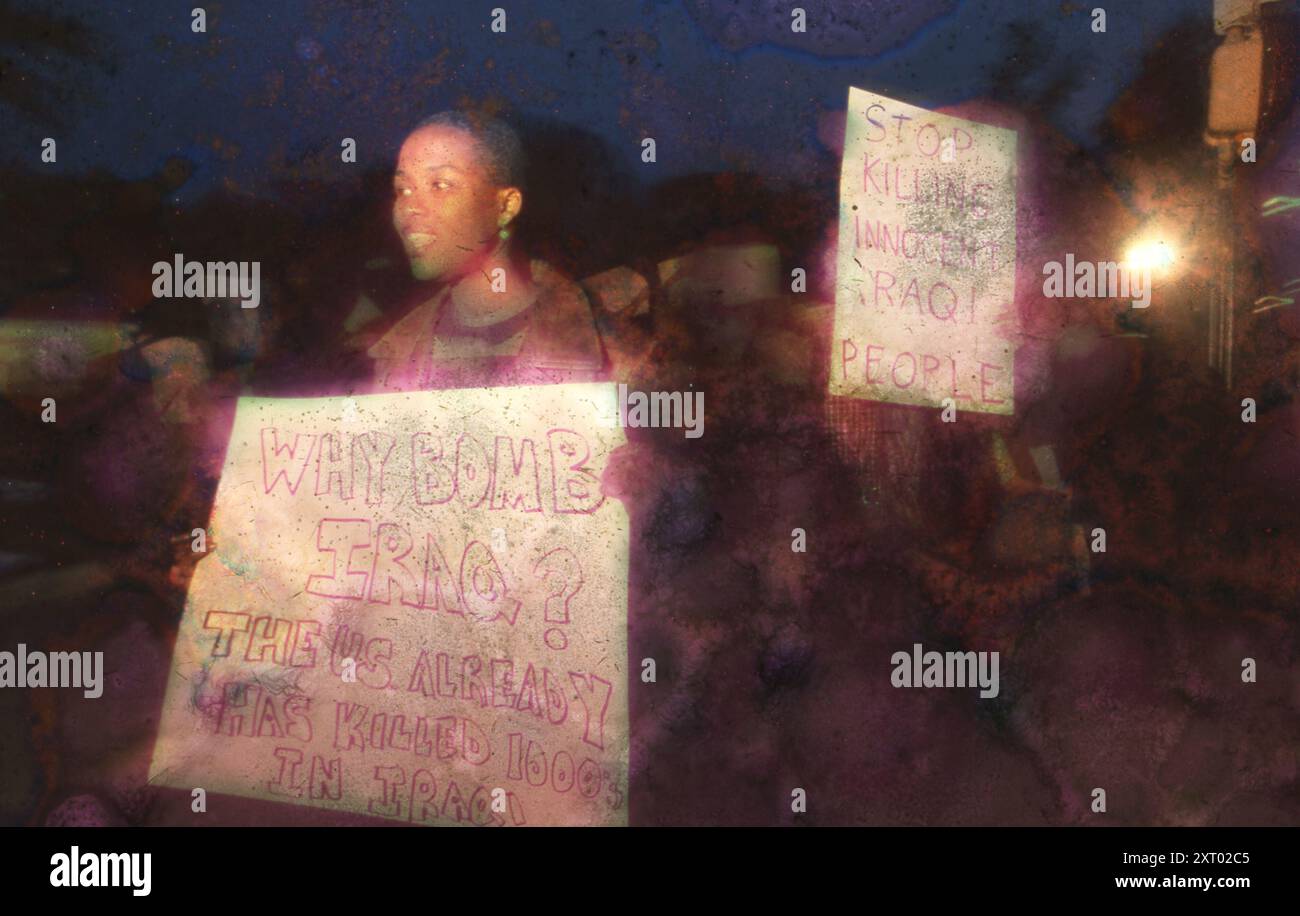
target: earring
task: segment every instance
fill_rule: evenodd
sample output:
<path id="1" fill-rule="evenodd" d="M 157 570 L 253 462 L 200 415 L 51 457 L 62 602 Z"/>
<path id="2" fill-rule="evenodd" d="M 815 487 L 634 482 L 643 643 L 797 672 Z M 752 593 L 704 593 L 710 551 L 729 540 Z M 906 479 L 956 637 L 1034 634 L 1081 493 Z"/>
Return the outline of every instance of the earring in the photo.
<path id="1" fill-rule="evenodd" d="M 508 240 L 510 236 L 510 231 L 507 227 L 503 226 L 499 231 L 499 236 L 502 241 Z"/>

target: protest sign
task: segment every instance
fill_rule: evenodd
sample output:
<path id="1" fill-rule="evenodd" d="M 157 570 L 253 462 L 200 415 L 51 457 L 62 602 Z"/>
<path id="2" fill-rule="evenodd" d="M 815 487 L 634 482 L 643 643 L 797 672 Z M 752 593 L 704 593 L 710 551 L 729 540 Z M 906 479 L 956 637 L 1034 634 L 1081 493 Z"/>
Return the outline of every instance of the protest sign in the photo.
<path id="1" fill-rule="evenodd" d="M 901 404 L 940 406 L 950 398 L 957 409 L 1003 414 L 1013 413 L 1013 340 L 1017 326 L 1014 299 L 1016 248 L 1016 132 L 929 111 L 851 87 L 841 177 L 835 314 L 829 393 Z"/>
<path id="2" fill-rule="evenodd" d="M 600 478 L 624 431 L 598 421 L 616 410 L 614 385 L 584 384 L 421 392 L 323 399 L 240 399 L 212 516 L 213 554 L 197 564 L 180 629 L 150 773 L 150 782 L 434 825 L 625 825 L 628 736 L 626 657 L 628 520 L 622 504 L 603 495 Z"/>

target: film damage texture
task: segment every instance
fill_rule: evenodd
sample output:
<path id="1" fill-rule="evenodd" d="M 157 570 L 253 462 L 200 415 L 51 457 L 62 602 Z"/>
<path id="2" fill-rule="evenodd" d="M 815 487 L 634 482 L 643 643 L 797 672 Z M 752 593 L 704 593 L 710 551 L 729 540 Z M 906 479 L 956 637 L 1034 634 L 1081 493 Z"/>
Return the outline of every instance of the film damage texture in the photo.
<path id="1" fill-rule="evenodd" d="M 1 1 L 0 26 L 0 824 L 12 826 L 1275 826 L 1300 824 L 1300 521 L 1300 12 L 1286 0 L 1138 0 L 1100 5 L 986 0 L 678 0 L 650 3 L 101 3 Z"/>

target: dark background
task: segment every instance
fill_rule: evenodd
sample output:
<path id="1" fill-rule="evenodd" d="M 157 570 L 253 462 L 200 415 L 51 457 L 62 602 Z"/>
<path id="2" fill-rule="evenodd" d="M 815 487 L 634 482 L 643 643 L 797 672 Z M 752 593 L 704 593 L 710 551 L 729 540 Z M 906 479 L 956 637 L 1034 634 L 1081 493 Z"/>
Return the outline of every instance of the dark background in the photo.
<path id="1" fill-rule="evenodd" d="M 1214 184 L 1203 132 L 1213 35 L 1209 1 L 1109 3 L 1106 34 L 1091 32 L 1091 5 L 1050 2 L 806 2 L 808 34 L 789 33 L 789 3 L 684 1 L 660 3 L 209 3 L 206 34 L 190 32 L 189 4 L 0 4 L 0 331 L 24 320 L 133 322 L 145 341 L 188 341 L 206 355 L 208 405 L 232 398 L 240 382 L 343 377 L 342 323 L 361 290 L 394 314 L 410 293 L 389 223 L 391 165 L 402 136 L 426 114 L 452 107 L 501 114 L 521 127 L 531 158 L 523 240 L 577 278 L 623 264 L 642 269 L 711 240 L 763 239 L 814 274 L 837 209 L 837 128 L 849 85 L 1021 130 L 1024 365 L 1032 375 L 1011 421 L 942 428 L 930 411 L 863 405 L 855 447 L 826 415 L 824 333 L 790 309 L 667 309 L 617 332 L 650 343 L 632 381 L 709 392 L 709 434 L 700 451 L 646 440 L 628 468 L 633 529 L 629 658 L 656 657 L 661 682 L 632 687 L 631 823 L 1144 824 L 1296 823 L 1300 818 L 1297 529 L 1297 311 L 1293 303 L 1242 323 L 1239 381 L 1228 391 L 1204 370 L 1201 301 L 1225 239 L 1204 242 L 1201 266 L 1164 308 L 1138 319 L 1107 304 L 1047 304 L 1031 293 L 1042 260 L 1068 250 L 1111 257 L 1146 218 L 1203 211 Z M 0 406 L 0 644 L 104 650 L 110 671 L 103 700 L 86 701 L 55 691 L 0 692 L 0 822 L 13 823 L 283 822 L 309 816 L 296 809 L 221 803 L 204 821 L 143 783 L 183 590 L 170 576 L 176 539 L 203 522 L 213 480 L 194 469 L 210 449 L 195 424 L 169 420 L 130 348 L 91 372 L 57 329 L 36 338 L 3 337 L 7 360 L 37 352 L 60 406 L 56 426 L 38 422 L 44 387 L 7 388 Z M 1296 213 L 1261 217 L 1263 200 L 1300 193 L 1300 130 L 1293 83 L 1279 78 L 1256 169 L 1243 171 L 1230 205 L 1244 307 L 1300 275 Z M 262 261 L 262 324 L 246 347 L 231 343 L 220 312 L 150 297 L 150 265 L 179 251 L 188 258 Z M 913 644 L 1003 652 L 999 699 L 889 688 L 889 655 Z M 1064 483 L 1047 487 L 1024 456 L 1044 444 L 1054 449 Z M 1099 524 L 1111 534 L 1108 553 L 1079 558 L 1073 541 Z M 1294 64 L 1294 19 L 1270 33 Z M 1092 787 L 1108 788 L 1109 815 L 1089 812 Z M 809 531 L 809 554 L 790 554 L 791 528 Z M 995 436 L 1009 444 L 1014 473 L 1000 473 Z M 1260 683 L 1240 683 L 1244 656 L 1259 660 Z M 1259 423 L 1239 422 L 1244 396 L 1259 400 Z M 58 140 L 58 163 L 40 163 L 41 138 Z M 808 790 L 808 813 L 790 812 L 791 788 Z M 489 31 L 493 6 L 507 8 L 508 32 Z M 340 162 L 341 138 L 357 140 L 357 163 Z M 656 138 L 658 162 L 640 162 L 643 137 Z"/>

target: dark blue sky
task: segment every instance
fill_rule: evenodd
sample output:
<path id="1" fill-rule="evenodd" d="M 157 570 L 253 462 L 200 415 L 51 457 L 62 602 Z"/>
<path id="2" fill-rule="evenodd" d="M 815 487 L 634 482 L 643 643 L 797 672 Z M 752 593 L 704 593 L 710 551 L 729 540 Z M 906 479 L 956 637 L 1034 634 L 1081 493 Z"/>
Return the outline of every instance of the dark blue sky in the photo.
<path id="1" fill-rule="evenodd" d="M 389 163 L 404 131 L 421 116 L 468 99 L 497 101 L 505 110 L 555 118 L 596 133 L 633 168 L 645 134 L 658 140 L 657 179 L 704 170 L 743 168 L 792 179 L 825 154 L 814 136 L 819 114 L 843 107 L 848 85 L 856 85 L 932 107 L 995 93 L 1022 104 L 1064 80 L 1069 85 L 1063 101 L 1045 113 L 1058 128 L 1084 145 L 1092 144 L 1104 110 L 1137 72 L 1145 49 L 1183 18 L 1210 18 L 1211 0 L 1126 0 L 1107 3 L 1108 32 L 1090 31 L 1091 6 L 1051 0 L 810 0 L 801 4 L 743 0 L 673 0 L 669 2 L 524 2 L 512 0 L 398 3 L 241 0 L 207 4 L 208 33 L 192 34 L 188 3 L 94 2 L 41 4 L 90 28 L 99 56 L 83 62 L 58 53 L 18 55 L 24 67 L 71 92 L 59 129 L 7 109 L 6 159 L 34 163 L 42 136 L 59 138 L 59 171 L 73 174 L 100 167 L 127 179 L 154 173 L 169 155 L 183 154 L 199 166 L 185 196 L 223 186 L 263 195 L 288 162 L 297 174 L 332 181 L 346 169 L 337 156 L 341 137 L 357 138 L 361 168 Z M 790 35 L 787 10 L 800 4 L 808 11 L 808 35 Z M 506 8 L 508 32 L 494 35 L 488 28 L 493 6 Z M 895 17 L 900 8 L 921 23 L 917 29 Z"/>

